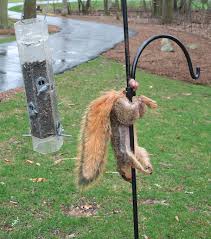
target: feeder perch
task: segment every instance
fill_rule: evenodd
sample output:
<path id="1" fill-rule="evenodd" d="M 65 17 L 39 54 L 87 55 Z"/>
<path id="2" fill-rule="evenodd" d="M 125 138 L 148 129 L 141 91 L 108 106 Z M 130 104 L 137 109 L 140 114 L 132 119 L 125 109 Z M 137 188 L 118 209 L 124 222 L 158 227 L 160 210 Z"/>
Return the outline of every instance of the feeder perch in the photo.
<path id="1" fill-rule="evenodd" d="M 49 34 L 48 33 L 48 27 L 45 21 L 37 19 L 25 19 L 27 20 L 22 20 L 15 23 L 15 30 L 19 53 L 27 101 L 27 105 L 30 123 L 33 148 L 36 151 L 45 154 L 55 152 L 59 150 L 63 144 L 62 129 L 58 112 L 53 70 L 52 65 L 52 59 L 48 43 Z"/>

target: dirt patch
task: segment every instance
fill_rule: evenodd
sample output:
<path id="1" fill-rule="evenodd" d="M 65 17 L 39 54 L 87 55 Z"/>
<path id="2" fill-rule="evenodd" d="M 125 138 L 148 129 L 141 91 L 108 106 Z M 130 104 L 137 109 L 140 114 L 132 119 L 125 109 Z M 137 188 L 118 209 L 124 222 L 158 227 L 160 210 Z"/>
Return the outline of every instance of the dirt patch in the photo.
<path id="1" fill-rule="evenodd" d="M 77 205 L 73 205 L 69 207 L 62 205 L 61 208 L 62 211 L 65 215 L 75 217 L 89 217 L 94 216 L 96 215 L 98 210 L 101 207 L 95 203 L 82 203 L 82 202 Z"/>
<path id="2" fill-rule="evenodd" d="M 6 224 L 2 226 L 1 225 L 0 230 L 7 232 L 10 232 L 14 230 L 14 227 L 10 226 L 12 225 Z"/>
<path id="3" fill-rule="evenodd" d="M 59 229 L 55 229 L 55 231 L 54 229 L 52 233 L 53 235 L 53 236 L 59 239 L 67 239 L 76 238 L 80 235 L 77 233 L 66 233 L 62 231 Z"/>
<path id="4" fill-rule="evenodd" d="M 147 200 L 142 200 L 141 199 L 140 204 L 147 205 L 160 205 L 169 206 L 169 204 L 166 200 L 162 200 L 150 199 L 145 199 Z"/>
<path id="5" fill-rule="evenodd" d="M 17 89 L 13 89 L 5 92 L 0 92 L 0 103 L 4 101 L 9 100 L 16 94 L 24 91 L 24 89 L 22 88 L 15 88 Z"/>
<path id="6" fill-rule="evenodd" d="M 154 35 L 164 33 L 174 35 L 182 41 L 184 45 L 197 44 L 197 49 L 188 49 L 191 56 L 194 68 L 197 66 L 201 66 L 201 76 L 199 81 L 195 81 L 190 77 L 186 60 L 183 53 L 178 46 L 174 45 L 175 52 L 161 52 L 161 41 L 158 40 L 153 43 L 144 50 L 141 60 L 138 66 L 147 71 L 155 74 L 169 77 L 174 79 L 186 81 L 198 84 L 211 85 L 211 38 L 202 37 L 201 34 L 185 32 L 183 26 L 174 25 L 166 26 L 155 23 L 142 22 L 132 17 L 129 21 L 129 27 L 137 33 L 136 35 L 130 38 L 130 44 L 131 62 L 134 57 L 138 48 L 145 40 Z M 116 20 L 115 17 L 95 16 L 71 16 L 71 18 L 113 24 L 122 26 L 122 20 Z M 110 50 L 103 54 L 105 57 L 116 60 L 124 64 L 125 63 L 124 52 L 124 43 L 120 43 L 115 48 Z"/>

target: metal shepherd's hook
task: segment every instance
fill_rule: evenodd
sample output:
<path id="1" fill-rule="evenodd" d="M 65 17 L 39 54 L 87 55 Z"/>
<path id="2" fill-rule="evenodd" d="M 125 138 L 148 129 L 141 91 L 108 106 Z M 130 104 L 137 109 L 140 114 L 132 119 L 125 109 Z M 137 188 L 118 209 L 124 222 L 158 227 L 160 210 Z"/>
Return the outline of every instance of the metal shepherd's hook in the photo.
<path id="1" fill-rule="evenodd" d="M 195 72 L 194 72 L 190 56 L 185 46 L 175 37 L 170 35 L 162 34 L 160 35 L 156 35 L 148 39 L 139 47 L 136 55 L 133 62 L 130 77 L 131 75 L 131 78 L 135 79 L 136 74 L 136 70 L 139 58 L 141 57 L 141 55 L 146 47 L 152 42 L 158 39 L 160 39 L 164 38 L 169 39 L 175 42 L 182 50 L 186 58 L 188 64 L 189 70 L 191 77 L 195 80 L 199 79 L 200 75 L 200 68 L 198 67 L 196 67 Z"/>
<path id="2" fill-rule="evenodd" d="M 129 100 L 132 101 L 132 99 L 135 94 L 134 90 L 130 88 L 129 83 L 130 78 L 135 79 L 138 61 L 143 51 L 149 44 L 155 40 L 163 38 L 166 38 L 171 40 L 175 42 L 181 48 L 185 55 L 188 65 L 191 77 L 196 80 L 199 78 L 200 74 L 200 68 L 196 66 L 195 72 L 194 72 L 190 56 L 187 50 L 183 44 L 176 38 L 170 35 L 157 35 L 150 38 L 143 43 L 139 48 L 132 65 L 132 69 L 131 70 L 130 63 L 129 38 L 128 26 L 127 5 L 127 0 L 121 0 L 122 6 L 123 23 L 124 27 L 124 33 L 125 53 L 126 75 L 127 86 L 126 90 L 126 94 Z M 136 170 L 133 168 L 131 168 L 132 176 L 132 188 L 133 210 L 134 232 L 134 239 L 139 239 L 138 218 L 137 198 L 136 179 Z M 129 126 L 130 142 L 130 146 L 133 153 L 134 151 L 134 129 L 133 125 Z"/>

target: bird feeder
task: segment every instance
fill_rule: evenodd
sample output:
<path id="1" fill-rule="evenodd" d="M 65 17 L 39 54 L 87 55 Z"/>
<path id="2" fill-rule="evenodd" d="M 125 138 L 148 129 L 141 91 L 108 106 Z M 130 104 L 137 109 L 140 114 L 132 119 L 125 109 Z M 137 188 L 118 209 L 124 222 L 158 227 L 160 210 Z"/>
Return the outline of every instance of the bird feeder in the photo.
<path id="1" fill-rule="evenodd" d="M 48 43 L 49 34 L 48 33 L 48 27 L 45 20 L 33 19 L 25 19 L 27 20 L 22 20 L 15 23 L 15 31 L 23 77 L 27 101 L 28 114 L 30 122 L 33 150 L 44 154 L 58 151 L 61 147 L 63 143 L 63 137 L 61 136 L 62 130 L 58 112 L 53 70 L 52 65 L 52 59 Z"/>

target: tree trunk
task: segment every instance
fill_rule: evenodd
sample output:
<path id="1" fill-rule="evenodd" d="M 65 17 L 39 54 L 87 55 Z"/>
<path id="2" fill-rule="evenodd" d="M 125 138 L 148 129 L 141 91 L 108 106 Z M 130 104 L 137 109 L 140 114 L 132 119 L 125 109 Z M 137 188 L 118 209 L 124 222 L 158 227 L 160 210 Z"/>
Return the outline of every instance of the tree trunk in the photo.
<path id="1" fill-rule="evenodd" d="M 64 0 L 62 1 L 63 3 L 62 15 L 65 16 L 68 14 L 68 5 L 67 0 Z"/>
<path id="2" fill-rule="evenodd" d="M 180 13 L 185 15 L 187 20 L 191 21 L 191 16 L 192 4 L 192 0 L 180 0 L 180 4 L 179 7 Z"/>
<path id="3" fill-rule="evenodd" d="M 8 9 L 7 11 L 8 4 L 8 0 L 0 0 L 0 28 L 7 28 L 8 26 Z"/>
<path id="4" fill-rule="evenodd" d="M 119 20 L 120 20 L 120 7 L 119 0 L 115 0 L 116 14 L 116 19 Z"/>
<path id="5" fill-rule="evenodd" d="M 36 18 L 36 0 L 25 0 L 24 5 L 24 19 Z"/>
<path id="6" fill-rule="evenodd" d="M 172 22 L 173 18 L 173 0 L 163 0 L 162 5 L 162 23 L 164 24 L 168 24 Z"/>
<path id="7" fill-rule="evenodd" d="M 105 15 L 109 15 L 108 2 L 108 0 L 104 0 L 104 11 Z"/>
<path id="8" fill-rule="evenodd" d="M 189 0 L 181 0 L 180 2 L 180 6 L 179 7 L 180 11 L 182 14 L 186 14 L 190 11 L 191 7 L 191 2 L 193 1 Z"/>
<path id="9" fill-rule="evenodd" d="M 91 0 L 87 0 L 86 5 L 86 13 L 89 13 L 91 6 Z"/>
<path id="10" fill-rule="evenodd" d="M 178 11 L 177 0 L 174 0 L 174 10 L 176 13 L 177 9 Z"/>
<path id="11" fill-rule="evenodd" d="M 145 13 L 147 10 L 146 1 L 144 0 L 143 1 L 143 6 Z"/>
<path id="12" fill-rule="evenodd" d="M 157 17 L 162 15 L 162 4 L 163 0 L 153 0 L 153 6 L 152 4 L 153 8 L 152 10 L 153 12 L 153 16 Z"/>
<path id="13" fill-rule="evenodd" d="M 79 6 L 81 9 L 79 10 L 82 10 L 82 13 L 85 14 L 89 13 L 91 6 L 91 0 L 87 0 L 86 2 L 81 1 L 83 0 L 78 0 Z"/>
<path id="14" fill-rule="evenodd" d="M 158 1 L 157 0 L 153 0 L 152 3 L 152 12 L 153 16 L 157 16 L 157 3 Z"/>
<path id="15" fill-rule="evenodd" d="M 82 1 L 78 0 L 78 9 L 79 15 L 81 12 L 81 2 Z"/>

